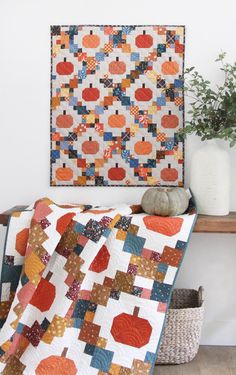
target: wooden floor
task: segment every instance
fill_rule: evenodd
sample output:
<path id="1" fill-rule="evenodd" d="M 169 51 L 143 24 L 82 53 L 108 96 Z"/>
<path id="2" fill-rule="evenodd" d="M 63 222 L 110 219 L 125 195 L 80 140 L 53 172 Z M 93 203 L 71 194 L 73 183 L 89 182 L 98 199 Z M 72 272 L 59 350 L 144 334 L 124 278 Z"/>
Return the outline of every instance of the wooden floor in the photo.
<path id="1" fill-rule="evenodd" d="M 154 371 L 152 375 L 236 375 L 236 347 L 217 347 L 203 346 L 199 348 L 199 352 L 195 359 L 189 364 L 166 366 L 168 365 L 157 366 Z"/>

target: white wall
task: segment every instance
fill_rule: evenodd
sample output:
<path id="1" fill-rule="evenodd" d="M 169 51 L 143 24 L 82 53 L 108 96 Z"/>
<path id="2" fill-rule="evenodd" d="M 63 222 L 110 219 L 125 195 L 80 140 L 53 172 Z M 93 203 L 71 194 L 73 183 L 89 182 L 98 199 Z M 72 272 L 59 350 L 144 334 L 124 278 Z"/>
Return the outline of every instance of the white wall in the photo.
<path id="1" fill-rule="evenodd" d="M 108 204 L 124 201 L 138 204 L 145 188 L 79 188 L 55 188 L 49 187 L 49 133 L 50 71 L 50 41 L 49 28 L 50 24 L 186 24 L 186 66 L 194 65 L 207 77 L 220 83 L 221 77 L 213 60 L 221 50 L 228 52 L 228 61 L 233 61 L 236 57 L 235 24 L 236 5 L 235 0 L 225 0 L 221 3 L 214 0 L 200 0 L 196 1 L 182 0 L 157 1 L 123 0 L 116 1 L 106 0 L 94 1 L 66 0 L 1 0 L 0 7 L 0 190 L 0 211 L 17 204 L 27 204 L 41 196 L 48 196 L 59 202 L 64 201 L 103 204 Z M 235 236 L 194 235 L 178 280 L 178 286 L 195 287 L 201 284 L 205 286 L 207 294 L 206 318 L 202 342 L 207 343 L 236 345 L 236 277 L 234 270 L 236 263 Z M 193 152 L 201 144 L 197 138 L 191 136 L 186 143 L 186 184 L 188 184 L 190 159 Z M 236 192 L 236 175 L 234 165 L 232 171 L 232 192 Z M 231 210 L 236 210 L 236 194 L 232 194 Z M 236 149 L 230 151 L 232 164 L 236 163 Z"/>

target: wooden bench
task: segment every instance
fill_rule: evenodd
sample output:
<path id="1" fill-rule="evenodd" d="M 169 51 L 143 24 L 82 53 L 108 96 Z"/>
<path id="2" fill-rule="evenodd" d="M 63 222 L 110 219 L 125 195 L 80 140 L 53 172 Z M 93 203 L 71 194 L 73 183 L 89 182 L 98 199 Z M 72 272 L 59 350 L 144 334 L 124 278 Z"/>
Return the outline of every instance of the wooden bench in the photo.
<path id="1" fill-rule="evenodd" d="M 236 212 L 232 212 L 226 216 L 216 216 L 198 215 L 198 216 L 193 232 L 198 233 L 221 233 L 236 234 Z M 0 224 L 7 225 L 9 217 L 12 212 L 24 210 L 28 206 L 16 206 L 0 214 Z"/>

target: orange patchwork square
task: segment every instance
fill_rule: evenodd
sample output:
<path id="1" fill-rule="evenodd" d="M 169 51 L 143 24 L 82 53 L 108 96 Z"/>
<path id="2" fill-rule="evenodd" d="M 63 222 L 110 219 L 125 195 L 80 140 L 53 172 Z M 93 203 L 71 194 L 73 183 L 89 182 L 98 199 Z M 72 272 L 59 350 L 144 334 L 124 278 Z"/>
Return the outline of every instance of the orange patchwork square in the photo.
<path id="1" fill-rule="evenodd" d="M 144 258 L 141 258 L 141 259 L 140 263 L 138 267 L 137 274 L 138 275 L 149 278 L 154 279 L 155 279 L 157 270 L 157 262 L 155 261 Z"/>
<path id="2" fill-rule="evenodd" d="M 78 339 L 92 345 L 96 345 L 99 336 L 100 328 L 102 328 L 98 325 L 90 322 L 84 321 L 82 325 Z"/>
<path id="3" fill-rule="evenodd" d="M 113 284 L 113 288 L 116 290 L 121 291 L 128 293 L 131 293 L 133 289 L 134 280 L 134 276 L 132 274 L 128 274 L 124 272 L 120 271 L 117 271 L 116 274 Z"/>
<path id="4" fill-rule="evenodd" d="M 181 261 L 183 254 L 182 250 L 176 249 L 165 245 L 163 253 L 161 257 L 161 262 L 174 267 L 178 267 Z"/>
<path id="5" fill-rule="evenodd" d="M 95 283 L 94 282 L 93 288 L 91 294 L 91 302 L 105 306 L 107 305 L 107 302 L 109 298 L 111 290 L 112 289 L 106 286 Z"/>

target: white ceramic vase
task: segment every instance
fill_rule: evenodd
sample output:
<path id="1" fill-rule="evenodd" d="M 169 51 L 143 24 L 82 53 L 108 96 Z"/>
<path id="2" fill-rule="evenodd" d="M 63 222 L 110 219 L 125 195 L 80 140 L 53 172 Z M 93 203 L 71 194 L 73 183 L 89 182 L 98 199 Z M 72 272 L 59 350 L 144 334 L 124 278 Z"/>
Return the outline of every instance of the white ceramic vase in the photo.
<path id="1" fill-rule="evenodd" d="M 199 213 L 207 215 L 226 215 L 229 213 L 230 201 L 230 160 L 228 152 L 219 146 L 216 140 L 208 140 L 204 146 L 195 152 L 192 158 L 190 176 L 190 187 L 194 195 Z"/>

